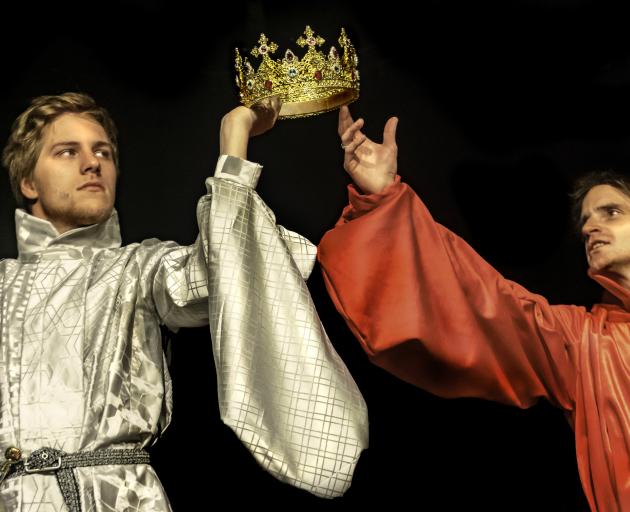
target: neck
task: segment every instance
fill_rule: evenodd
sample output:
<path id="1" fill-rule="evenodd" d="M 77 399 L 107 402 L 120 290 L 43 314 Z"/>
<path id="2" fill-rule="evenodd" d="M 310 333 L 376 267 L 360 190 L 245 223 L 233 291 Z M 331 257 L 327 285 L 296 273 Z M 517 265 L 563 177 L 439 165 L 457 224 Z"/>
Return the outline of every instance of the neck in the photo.
<path id="1" fill-rule="evenodd" d="M 626 290 L 630 290 L 630 268 L 622 268 L 624 269 L 609 270 L 605 270 L 597 272 L 598 273 L 605 276 L 614 281 Z"/>
<path id="2" fill-rule="evenodd" d="M 627 289 L 630 290 L 630 276 L 628 275 L 616 274 L 615 280 L 622 286 Z"/>

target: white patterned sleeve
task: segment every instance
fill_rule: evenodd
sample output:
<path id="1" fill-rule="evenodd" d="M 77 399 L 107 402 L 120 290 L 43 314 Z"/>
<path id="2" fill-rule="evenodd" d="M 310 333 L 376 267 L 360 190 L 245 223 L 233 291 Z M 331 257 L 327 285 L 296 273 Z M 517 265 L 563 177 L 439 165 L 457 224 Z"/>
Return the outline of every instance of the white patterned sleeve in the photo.
<path id="1" fill-rule="evenodd" d="M 201 199 L 198 208 L 201 241 L 208 268 L 208 311 L 217 375 L 221 418 L 239 437 L 262 467 L 281 480 L 322 497 L 332 498 L 342 495 L 350 486 L 354 469 L 361 453 L 368 446 L 368 422 L 365 402 L 351 375 L 331 344 L 318 316 L 304 280 L 312 269 L 316 249 L 306 239 L 276 225 L 273 214 L 253 189 L 260 172 L 260 166 L 232 157 L 221 157 L 214 177 L 207 180 L 208 195 Z"/>

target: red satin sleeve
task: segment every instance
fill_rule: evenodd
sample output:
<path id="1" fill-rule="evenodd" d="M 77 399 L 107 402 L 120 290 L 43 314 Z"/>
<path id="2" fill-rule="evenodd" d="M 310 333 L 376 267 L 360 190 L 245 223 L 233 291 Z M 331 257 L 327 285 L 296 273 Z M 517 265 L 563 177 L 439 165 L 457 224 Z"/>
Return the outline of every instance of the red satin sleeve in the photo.
<path id="1" fill-rule="evenodd" d="M 587 313 L 584 308 L 575 306 L 553 306 L 544 298 L 503 277 L 460 238 L 433 220 L 425 206 L 411 188 L 398 179 L 381 194 L 363 196 L 350 186 L 350 203 L 335 227 L 324 235 L 319 247 L 318 255 L 328 291 L 337 308 L 373 362 L 402 379 L 443 397 L 479 397 L 524 407 L 530 406 L 541 396 L 568 410 L 573 410 L 575 394 L 575 352 L 571 349 L 579 340 Z"/>

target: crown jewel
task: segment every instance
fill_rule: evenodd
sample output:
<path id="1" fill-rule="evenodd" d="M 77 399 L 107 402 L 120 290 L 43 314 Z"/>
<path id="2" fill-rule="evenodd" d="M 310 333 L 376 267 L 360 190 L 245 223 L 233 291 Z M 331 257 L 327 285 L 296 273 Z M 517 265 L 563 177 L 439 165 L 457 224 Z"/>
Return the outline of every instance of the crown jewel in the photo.
<path id="1" fill-rule="evenodd" d="M 241 103 L 249 107 L 270 96 L 278 95 L 282 101 L 280 118 L 294 118 L 314 115 L 331 110 L 355 101 L 359 96 L 358 56 L 343 27 L 338 41 L 342 51 L 341 55 L 333 45 L 325 56 L 318 48 L 326 41 L 320 36 L 315 34 L 310 26 L 306 26 L 304 34 L 297 39 L 297 44 L 301 47 L 307 47 L 306 53 L 301 59 L 290 49 L 286 50 L 282 59 L 273 60 L 270 56 L 278 50 L 278 44 L 270 41 L 265 34 L 261 34 L 257 46 L 251 50 L 251 55 L 262 60 L 256 71 L 246 56 L 242 58 L 237 47 L 235 63 L 237 84 L 240 90 Z"/>

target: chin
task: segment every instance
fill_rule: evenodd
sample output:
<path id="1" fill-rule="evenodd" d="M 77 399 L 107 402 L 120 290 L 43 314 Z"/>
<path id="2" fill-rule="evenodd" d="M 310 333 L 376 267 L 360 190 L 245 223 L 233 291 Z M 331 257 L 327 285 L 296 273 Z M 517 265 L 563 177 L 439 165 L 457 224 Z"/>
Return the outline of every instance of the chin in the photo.
<path id="1" fill-rule="evenodd" d="M 100 223 L 106 221 L 110 217 L 113 210 L 113 206 L 109 206 L 98 207 L 94 207 L 79 209 L 73 213 L 76 220 L 76 224 L 82 226 L 86 226 Z"/>
<path id="2" fill-rule="evenodd" d="M 615 261 L 603 254 L 595 254 L 589 261 L 589 265 L 592 270 L 596 271 L 600 271 L 607 270 Z"/>
<path id="3" fill-rule="evenodd" d="M 595 272 L 602 274 L 619 274 L 619 266 L 613 262 L 606 260 L 608 261 L 601 261 L 590 265 L 590 269 Z"/>
<path id="4" fill-rule="evenodd" d="M 599 272 L 603 271 L 607 269 L 607 265 L 600 263 L 591 263 L 589 266 L 591 270 L 595 272 Z"/>

